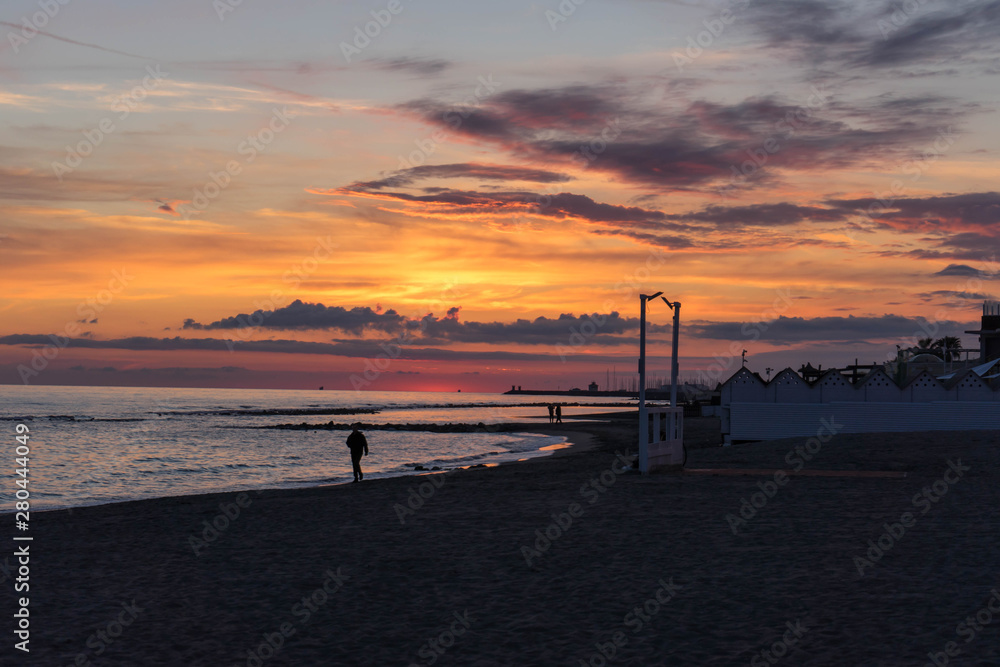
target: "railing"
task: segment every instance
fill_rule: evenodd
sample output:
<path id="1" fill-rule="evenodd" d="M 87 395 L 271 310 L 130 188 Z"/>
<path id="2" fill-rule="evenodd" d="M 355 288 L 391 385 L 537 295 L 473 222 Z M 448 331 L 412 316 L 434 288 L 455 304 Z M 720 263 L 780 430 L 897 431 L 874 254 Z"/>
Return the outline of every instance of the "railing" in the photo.
<path id="1" fill-rule="evenodd" d="M 653 407 L 640 412 L 640 423 L 639 462 L 640 471 L 645 474 L 667 466 L 680 466 L 684 464 L 683 434 L 683 407 Z"/>

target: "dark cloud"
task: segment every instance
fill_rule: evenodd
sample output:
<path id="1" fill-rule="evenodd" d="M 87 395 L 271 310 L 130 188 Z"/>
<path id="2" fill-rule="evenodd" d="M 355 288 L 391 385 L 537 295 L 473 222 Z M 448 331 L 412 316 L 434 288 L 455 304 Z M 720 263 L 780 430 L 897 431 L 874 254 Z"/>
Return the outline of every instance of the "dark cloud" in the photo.
<path id="1" fill-rule="evenodd" d="M 973 300 L 977 301 L 990 300 L 996 298 L 991 295 L 983 293 L 949 290 L 937 290 L 932 292 L 920 293 L 915 296 L 928 300 L 932 300 L 938 298 L 945 298 L 951 300 Z"/>
<path id="2" fill-rule="evenodd" d="M 421 334 L 435 341 L 457 343 L 518 344 L 539 345 L 570 345 L 576 332 L 590 345 L 617 345 L 623 342 L 617 335 L 630 331 L 638 331 L 639 323 L 637 318 L 622 318 L 618 312 L 577 316 L 563 313 L 556 318 L 539 317 L 532 320 L 520 319 L 510 323 L 461 322 L 456 309 L 452 309 L 445 318 L 425 317 L 420 324 Z"/>
<path id="3" fill-rule="evenodd" d="M 291 340 L 229 340 L 223 339 L 130 337 L 110 340 L 60 339 L 60 346 L 85 349 L 118 349 L 138 351 L 206 350 L 219 352 L 234 351 L 268 353 L 328 355 L 364 359 L 386 354 L 386 346 L 394 345 L 398 339 L 355 341 L 335 343 L 325 343 Z M 550 361 L 561 358 L 555 347 L 551 353 L 529 353 L 494 350 L 467 351 L 399 345 L 396 358 L 410 360 L 470 361 Z M 49 335 L 15 334 L 0 337 L 0 345 L 20 345 L 39 348 L 54 344 Z M 564 353 L 565 359 L 597 362 L 620 363 L 621 357 L 586 354 L 582 347 L 577 355 L 575 347 L 572 353 Z"/>
<path id="4" fill-rule="evenodd" d="M 366 61 L 372 66 L 381 70 L 406 72 L 422 76 L 432 76 L 440 74 L 453 65 L 451 61 L 433 58 L 403 57 L 388 59 L 379 58 Z"/>
<path id="5" fill-rule="evenodd" d="M 1000 223 L 1000 192 L 982 192 L 980 193 L 950 194 L 920 198 L 898 198 L 882 203 L 874 199 L 828 200 L 827 204 L 857 213 L 866 213 L 875 219 L 900 229 L 911 231 L 928 231 L 976 228 L 993 229 Z"/>
<path id="6" fill-rule="evenodd" d="M 323 330 L 336 329 L 359 336 L 368 331 L 396 334 L 406 340 L 427 344 L 470 343 L 543 345 L 567 344 L 573 332 L 584 332 L 590 345 L 620 345 L 619 334 L 638 330 L 638 318 L 621 318 L 620 313 L 582 315 L 562 314 L 556 318 L 538 317 L 532 320 L 520 319 L 512 323 L 460 321 L 460 307 L 450 307 L 444 316 L 439 317 L 431 313 L 420 318 L 408 319 L 391 310 L 379 313 L 367 307 L 356 307 L 349 310 L 342 307 L 307 303 L 297 300 L 288 306 L 272 311 L 261 311 L 224 318 L 207 325 L 187 319 L 182 328 L 192 330 L 250 330 L 258 328 L 272 330 Z M 352 345 L 355 340 L 337 340 L 337 344 Z"/>
<path id="7" fill-rule="evenodd" d="M 777 344 L 813 343 L 820 342 L 852 342 L 891 339 L 907 339 L 926 331 L 930 325 L 923 319 L 888 314 L 877 317 L 828 317 L 806 318 L 781 316 L 777 319 L 767 322 L 732 323 L 728 322 L 691 322 L 685 326 L 685 335 L 718 340 L 759 340 Z M 933 323 L 937 328 L 932 330 L 956 329 L 967 325 L 950 321 L 940 321 Z"/>
<path id="8" fill-rule="evenodd" d="M 689 221 L 712 223 L 720 227 L 727 227 L 748 225 L 767 226 L 780 226 L 808 222 L 837 222 L 845 220 L 845 212 L 842 210 L 812 206 L 804 206 L 788 203 L 777 203 L 727 207 L 711 205 L 700 211 L 670 217 Z"/>
<path id="9" fill-rule="evenodd" d="M 570 219 L 593 223 L 603 228 L 590 230 L 593 234 L 621 236 L 645 244 L 676 249 L 699 247 L 736 247 L 741 240 L 733 236 L 712 237 L 710 233 L 752 227 L 778 227 L 806 223 L 849 223 L 848 217 L 858 215 L 850 206 L 825 206 L 782 203 L 735 206 L 711 205 L 697 211 L 674 214 L 639 206 L 625 206 L 598 202 L 587 196 L 570 192 L 494 191 L 459 190 L 440 187 L 420 189 L 417 193 L 385 189 L 389 186 L 404 186 L 419 177 L 432 177 L 437 171 L 422 171 L 413 176 L 407 172 L 393 175 L 379 181 L 359 182 L 333 190 L 310 190 L 316 194 L 358 196 L 407 204 L 406 214 L 442 218 L 450 216 L 492 218 L 498 225 L 510 220 L 508 227 L 531 218 Z M 796 243 L 820 243 L 800 236 Z"/>
<path id="10" fill-rule="evenodd" d="M 857 4 L 846 0 L 757 0 L 747 4 L 747 18 L 754 22 L 755 26 L 769 37 L 773 45 L 777 45 L 795 40 L 817 44 L 841 44 L 848 40 L 848 35 L 852 32 L 849 28 L 857 14 L 854 10 Z M 795 32 L 787 32 L 790 27 Z"/>
<path id="11" fill-rule="evenodd" d="M 815 88 L 808 99 L 796 103 L 773 96 L 754 97 L 730 103 L 699 101 L 661 105 L 651 108 L 635 101 L 642 96 L 624 85 L 597 84 L 540 90 L 513 90 L 491 96 L 474 107 L 449 104 L 440 100 L 420 99 L 398 106 L 398 110 L 471 139 L 500 146 L 516 158 L 538 160 L 548 164 L 568 164 L 611 173 L 628 182 L 655 186 L 664 191 L 719 185 L 730 181 L 748 160 L 757 173 L 753 182 L 777 176 L 772 171 L 786 169 L 814 171 L 878 163 L 905 155 L 931 140 L 943 124 L 955 122 L 973 109 L 940 97 L 883 95 L 860 103 L 830 102 L 830 93 Z"/>
<path id="12" fill-rule="evenodd" d="M 418 194 L 395 190 L 365 189 L 373 184 L 380 189 L 387 181 L 377 181 L 372 183 L 356 183 L 344 188 L 327 191 L 312 190 L 318 194 L 351 195 L 399 202 L 407 205 L 406 214 L 439 218 L 479 216 L 508 229 L 532 219 L 579 220 L 599 226 L 589 230 L 592 234 L 625 238 L 641 244 L 676 250 L 695 248 L 738 248 L 757 241 L 730 233 L 737 229 L 768 228 L 805 224 L 839 223 L 849 225 L 848 216 L 858 215 L 848 207 L 809 205 L 786 203 L 728 206 L 711 205 L 697 211 L 674 214 L 644 207 L 616 205 L 598 202 L 585 195 L 567 192 L 549 194 L 525 191 L 472 191 L 443 188 L 424 189 Z M 801 233 L 792 238 L 769 238 L 768 243 L 793 243 L 845 247 L 842 243 L 805 238 Z"/>
<path id="13" fill-rule="evenodd" d="M 530 138 L 536 131 L 557 128 L 566 130 L 574 128 L 587 133 L 607 121 L 621 109 L 621 90 L 616 86 L 597 84 L 565 86 L 561 88 L 537 90 L 517 89 L 496 93 L 477 105 L 451 104 L 434 99 L 413 100 L 397 106 L 397 110 L 422 117 L 431 124 L 443 123 L 464 134 L 502 139 Z"/>
<path id="14" fill-rule="evenodd" d="M 949 194 L 920 198 L 902 198 L 880 201 L 876 199 L 828 200 L 823 203 L 855 215 L 863 215 L 867 220 L 864 226 L 869 230 L 881 228 L 904 232 L 925 234 L 920 240 L 924 247 L 908 250 L 897 250 L 888 246 L 878 253 L 884 256 L 921 259 L 963 261 L 979 265 L 986 262 L 991 268 L 977 270 L 968 264 L 952 264 L 934 276 L 972 276 L 987 278 L 996 274 L 996 257 L 1000 255 L 1000 192 L 981 192 L 962 194 Z"/>
<path id="15" fill-rule="evenodd" d="M 987 67 L 996 54 L 996 37 L 1000 23 L 1000 2 L 979 0 L 951 2 L 936 0 L 921 0 L 909 3 L 887 2 L 858 3 L 847 0 L 754 0 L 746 10 L 747 24 L 764 36 L 768 47 L 789 53 L 818 67 L 893 68 L 915 66 L 951 69 L 954 65 L 980 61 Z"/>
<path id="16" fill-rule="evenodd" d="M 401 330 L 407 319 L 390 309 L 380 313 L 368 307 L 356 307 L 349 310 L 338 306 L 326 306 L 320 303 L 310 304 L 297 299 L 287 306 L 271 311 L 257 310 L 250 314 L 240 314 L 218 320 L 209 324 L 202 324 L 190 319 L 184 321 L 182 329 L 209 330 L 240 329 L 255 328 L 288 330 L 292 329 L 309 330 L 319 330 L 336 329 L 359 335 L 369 330 L 391 333 Z"/>
<path id="17" fill-rule="evenodd" d="M 917 5 L 889 3 L 877 21 L 881 39 L 875 41 L 858 56 L 857 63 L 870 66 L 892 66 L 919 63 L 935 63 L 946 60 L 958 59 L 964 60 L 969 51 L 996 52 L 997 35 L 1000 30 L 1000 2 L 993 0 L 986 2 L 960 2 L 936 5 L 925 0 Z M 906 12 L 912 6 L 916 11 Z"/>
<path id="18" fill-rule="evenodd" d="M 611 236 L 616 236 L 630 239 L 642 244 L 664 249 L 675 250 L 680 250 L 695 247 L 695 243 L 691 240 L 683 236 L 659 234 L 632 230 L 620 229 L 602 229 L 593 231 L 594 235 Z"/>
<path id="19" fill-rule="evenodd" d="M 980 278 L 985 276 L 992 275 L 980 270 L 964 264 L 949 264 L 946 268 L 930 275 L 937 277 L 973 277 Z"/>
<path id="20" fill-rule="evenodd" d="M 370 190 L 378 190 L 388 187 L 404 187 L 418 181 L 430 178 L 473 178 L 482 180 L 525 181 L 540 183 L 550 183 L 565 182 L 572 179 L 568 175 L 546 170 L 512 166 L 471 163 L 459 163 L 442 165 L 425 165 L 397 171 L 382 179 L 364 182 L 357 182 L 348 187 L 349 189 Z"/>
<path id="21" fill-rule="evenodd" d="M 657 229 L 667 229 L 681 231 L 693 229 L 682 224 L 671 222 L 673 217 L 660 211 L 631 206 L 614 205 L 598 202 L 584 195 L 565 192 L 550 194 L 525 191 L 482 192 L 437 188 L 432 192 L 418 195 L 397 191 L 373 191 L 350 186 L 330 191 L 313 191 L 321 194 L 360 195 L 427 206 L 429 213 L 437 216 L 474 214 L 484 216 L 533 216 L 559 219 L 572 218 L 597 223 L 635 223 L 649 225 Z"/>

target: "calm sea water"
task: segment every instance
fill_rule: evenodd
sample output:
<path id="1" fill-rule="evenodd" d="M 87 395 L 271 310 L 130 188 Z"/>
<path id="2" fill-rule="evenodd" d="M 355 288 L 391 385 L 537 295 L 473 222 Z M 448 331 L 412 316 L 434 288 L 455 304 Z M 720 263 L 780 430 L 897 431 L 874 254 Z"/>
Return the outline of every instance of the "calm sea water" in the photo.
<path id="1" fill-rule="evenodd" d="M 345 482 L 353 479 L 344 431 L 274 430 L 251 427 L 278 424 L 323 423 L 410 424 L 548 422 L 546 408 L 532 403 L 574 401 L 566 397 L 503 396 L 498 394 L 145 388 L 45 387 L 0 385 L 0 449 L 9 461 L 6 484 L 0 484 L 0 512 L 14 511 L 16 424 L 23 423 L 30 429 L 29 486 L 33 511 L 158 497 L 252 489 L 305 486 Z M 366 479 L 414 473 L 415 466 L 453 468 L 483 463 L 490 465 L 544 454 L 562 444 L 564 438 L 528 433 L 448 433 L 369 430 L 370 455 L 362 459 Z M 585 398 L 590 407 L 564 407 L 563 415 L 593 412 L 595 404 L 621 405 L 622 399 Z M 377 414 L 319 414 L 330 409 L 377 409 Z"/>

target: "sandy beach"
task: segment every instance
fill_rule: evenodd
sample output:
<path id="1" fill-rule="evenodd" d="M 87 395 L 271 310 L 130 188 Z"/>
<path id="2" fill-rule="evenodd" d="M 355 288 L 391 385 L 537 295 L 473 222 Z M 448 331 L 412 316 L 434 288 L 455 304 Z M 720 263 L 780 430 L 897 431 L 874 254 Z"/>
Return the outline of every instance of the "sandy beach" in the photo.
<path id="1" fill-rule="evenodd" d="M 2 650 L 3 664 L 44 665 L 646 665 L 855 665 L 1000 664 L 1000 432 L 835 435 L 826 442 L 789 440 L 717 448 L 717 420 L 688 419 L 689 469 L 754 469 L 753 474 L 671 474 L 641 477 L 622 464 L 635 450 L 635 435 L 629 423 L 568 423 L 557 428 L 532 424 L 530 431 L 566 433 L 576 446 L 547 457 L 507 465 L 308 489 L 170 498 L 35 514 L 31 529 L 31 654 L 15 651 L 9 630 Z M 795 475 L 808 470 L 895 472 L 887 477 Z M 5 568 L 4 609 L 11 615 L 16 605 Z"/>

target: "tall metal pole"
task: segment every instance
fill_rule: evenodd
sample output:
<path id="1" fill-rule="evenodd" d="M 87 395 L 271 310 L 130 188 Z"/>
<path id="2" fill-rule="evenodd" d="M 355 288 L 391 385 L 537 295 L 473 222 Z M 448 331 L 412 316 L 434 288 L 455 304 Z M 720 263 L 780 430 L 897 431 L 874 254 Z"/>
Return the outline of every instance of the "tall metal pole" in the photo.
<path id="1" fill-rule="evenodd" d="M 639 467 L 640 473 L 645 474 L 648 470 L 648 421 L 645 403 L 645 346 L 646 306 L 647 296 L 640 293 L 640 349 L 638 370 L 639 374 Z"/>
<path id="2" fill-rule="evenodd" d="M 680 319 L 680 310 L 681 306 L 680 302 L 674 301 L 673 306 L 674 313 L 673 324 L 672 349 L 671 384 L 671 396 L 670 401 L 671 407 L 677 407 L 677 385 L 679 364 L 678 359 L 679 325 Z"/>

